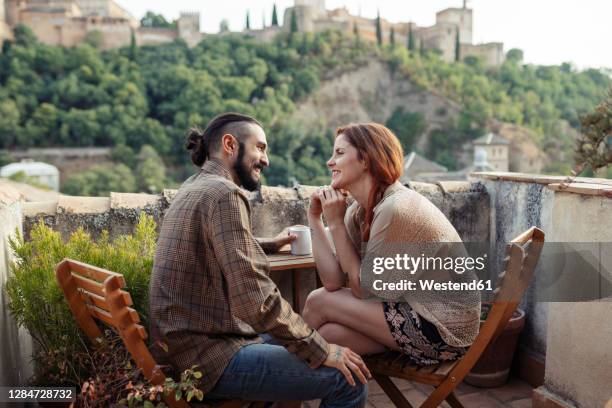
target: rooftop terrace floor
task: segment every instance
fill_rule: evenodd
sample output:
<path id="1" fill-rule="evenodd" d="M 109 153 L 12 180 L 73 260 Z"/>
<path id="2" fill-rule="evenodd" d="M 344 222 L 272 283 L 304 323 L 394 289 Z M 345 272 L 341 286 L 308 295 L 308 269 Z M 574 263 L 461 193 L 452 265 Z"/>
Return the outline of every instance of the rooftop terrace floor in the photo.
<path id="1" fill-rule="evenodd" d="M 457 387 L 456 394 L 465 408 L 499 408 L 503 407 L 520 408 L 532 408 L 532 387 L 525 382 L 515 378 L 510 378 L 508 382 L 503 386 L 495 388 L 479 388 L 463 383 Z M 434 387 L 405 380 L 393 379 L 396 384 L 410 404 L 416 407 L 423 403 Z M 394 405 L 375 381 L 371 380 L 368 385 L 369 389 L 368 402 L 365 408 L 394 408 Z M 319 406 L 318 401 L 312 401 L 303 404 L 303 408 L 315 408 Z M 445 401 L 440 407 L 451 408 Z"/>

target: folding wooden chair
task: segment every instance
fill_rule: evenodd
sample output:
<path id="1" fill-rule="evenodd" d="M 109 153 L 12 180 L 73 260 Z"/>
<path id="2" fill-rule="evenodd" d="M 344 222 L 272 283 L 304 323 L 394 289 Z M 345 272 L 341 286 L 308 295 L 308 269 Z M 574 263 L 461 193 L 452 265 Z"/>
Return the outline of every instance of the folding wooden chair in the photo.
<path id="1" fill-rule="evenodd" d="M 532 227 L 517 237 L 508 244 L 505 270 L 500 274 L 494 294 L 494 299 L 487 318 L 474 342 L 467 352 L 460 360 L 432 366 L 417 366 L 412 364 L 405 355 L 397 352 L 390 352 L 369 356 L 365 360 L 374 378 L 397 407 L 406 408 L 412 407 L 389 377 L 394 377 L 431 385 L 436 388 L 421 406 L 423 408 L 431 408 L 439 406 L 445 400 L 454 408 L 463 407 L 453 391 L 463 380 L 476 363 L 487 347 L 491 343 L 500 335 L 516 308 L 531 280 L 544 242 L 544 232 L 536 227 Z"/>
<path id="2" fill-rule="evenodd" d="M 133 304 L 130 294 L 121 288 L 126 287 L 123 275 L 70 259 L 65 259 L 56 266 L 56 277 L 79 327 L 95 345 L 99 345 L 103 335 L 94 318 L 108 325 L 117 331 L 133 359 L 152 385 L 163 385 L 166 378 L 151 354 L 145 342 L 147 335 L 146 329 L 140 324 L 138 312 L 130 306 Z M 174 396 L 164 397 L 165 403 L 172 408 L 187 408 L 191 406 L 184 400 L 175 400 Z M 248 401 L 227 401 L 217 406 L 225 408 L 237 408 L 249 405 Z"/>

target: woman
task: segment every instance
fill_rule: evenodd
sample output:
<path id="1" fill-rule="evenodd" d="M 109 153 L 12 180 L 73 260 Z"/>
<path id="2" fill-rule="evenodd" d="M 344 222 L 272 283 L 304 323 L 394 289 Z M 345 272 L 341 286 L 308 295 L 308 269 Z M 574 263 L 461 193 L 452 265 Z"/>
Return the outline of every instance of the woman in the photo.
<path id="1" fill-rule="evenodd" d="M 421 243 L 461 242 L 457 232 L 443 214 L 430 202 L 418 193 L 403 186 L 399 181 L 403 164 L 403 152 L 399 141 L 390 130 L 379 124 L 353 124 L 337 129 L 333 154 L 327 164 L 332 172 L 331 185 L 320 188 L 312 194 L 308 217 L 313 236 L 313 253 L 323 286 L 309 295 L 303 313 L 304 319 L 330 342 L 346 346 L 362 355 L 381 352 L 388 348 L 404 352 L 418 365 L 429 365 L 461 357 L 478 334 L 481 294 L 477 291 L 445 292 L 428 291 L 401 292 L 395 301 L 375 302 L 364 300 L 373 293 L 364 293 L 360 279 L 372 276 L 372 270 L 362 270 L 362 263 L 369 254 L 382 252 L 393 247 L 393 243 Z M 333 241 L 333 247 L 327 238 L 322 217 L 324 217 Z M 348 209 L 344 190 L 355 199 Z M 458 279 L 469 279 L 474 276 L 469 272 Z"/>

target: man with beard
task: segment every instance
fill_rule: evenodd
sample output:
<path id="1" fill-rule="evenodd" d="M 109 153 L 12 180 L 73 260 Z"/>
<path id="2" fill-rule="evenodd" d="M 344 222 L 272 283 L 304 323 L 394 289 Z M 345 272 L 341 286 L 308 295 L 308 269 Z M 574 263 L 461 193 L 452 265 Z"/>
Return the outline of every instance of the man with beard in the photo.
<path id="1" fill-rule="evenodd" d="M 250 202 L 239 186 L 251 191 L 258 188 L 262 169 L 269 165 L 266 138 L 262 125 L 251 117 L 235 113 L 226 113 L 213 118 L 203 132 L 196 129 L 190 130 L 186 147 L 190 150 L 193 163 L 201 170 L 183 183 L 165 214 L 156 250 L 150 288 L 150 318 L 152 339 L 162 347 L 155 350 L 156 357 L 181 371 L 197 365 L 203 376 L 200 386 L 208 398 L 262 401 L 322 400 L 322 407 L 363 407 L 367 392 L 366 379 L 370 374 L 361 358 L 350 349 L 327 343 L 316 330 L 310 328 L 281 296 L 276 286 L 269 277 L 269 266 L 263 248 L 273 252 L 293 239 L 285 234 L 261 243 L 252 235 Z M 266 333 L 267 343 L 258 335 Z"/>

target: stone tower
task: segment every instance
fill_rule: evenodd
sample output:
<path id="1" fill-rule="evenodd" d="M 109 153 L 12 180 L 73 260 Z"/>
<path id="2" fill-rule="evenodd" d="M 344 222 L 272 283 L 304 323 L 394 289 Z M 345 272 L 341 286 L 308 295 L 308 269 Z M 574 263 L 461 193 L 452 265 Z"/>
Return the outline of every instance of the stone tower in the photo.
<path id="1" fill-rule="evenodd" d="M 289 31 L 292 13 L 296 14 L 297 25 L 299 31 L 310 32 L 315 31 L 315 22 L 318 20 L 323 20 L 327 19 L 327 12 L 325 8 L 325 0 L 295 0 L 294 6 L 285 9 L 283 24 L 285 30 Z"/>
<path id="2" fill-rule="evenodd" d="M 0 43 L 6 39 L 12 38 L 11 30 L 7 20 L 6 5 L 5 0 L 0 0 Z"/>
<path id="3" fill-rule="evenodd" d="M 294 5 L 297 7 L 302 6 L 311 8 L 317 16 L 324 16 L 326 13 L 325 4 L 325 0 L 295 0 Z"/>
<path id="4" fill-rule="evenodd" d="M 451 8 L 438 12 L 436 15 L 436 23 L 439 25 L 454 25 L 459 28 L 460 36 L 460 40 L 462 44 L 472 44 L 473 38 L 473 13 L 472 9 L 466 8 Z"/>
<path id="5" fill-rule="evenodd" d="M 200 30 L 200 12 L 181 12 L 179 17 L 178 24 L 178 33 L 179 37 L 186 41 L 189 46 L 194 46 L 200 41 L 202 36 Z"/>

